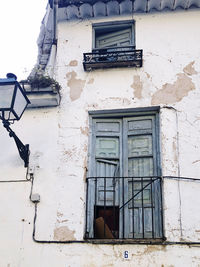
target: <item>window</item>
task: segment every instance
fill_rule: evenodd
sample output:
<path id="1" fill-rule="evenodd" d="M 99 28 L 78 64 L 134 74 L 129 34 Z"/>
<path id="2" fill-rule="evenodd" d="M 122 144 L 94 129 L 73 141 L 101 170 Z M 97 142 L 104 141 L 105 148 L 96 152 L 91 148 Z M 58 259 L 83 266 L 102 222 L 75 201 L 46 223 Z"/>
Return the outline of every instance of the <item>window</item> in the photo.
<path id="1" fill-rule="evenodd" d="M 115 48 L 131 46 L 133 47 L 135 45 L 134 38 L 134 21 L 119 21 L 121 22 L 110 23 L 106 23 L 94 24 L 93 27 L 93 49 L 111 48 Z"/>
<path id="2" fill-rule="evenodd" d="M 142 50 L 135 50 L 135 35 L 134 28 L 135 30 L 135 25 L 134 21 L 119 21 L 117 22 L 109 22 L 103 23 L 93 24 L 93 34 L 92 53 L 84 53 L 84 57 L 83 64 L 85 71 L 97 69 L 102 68 L 125 67 L 142 67 Z"/>
<path id="3" fill-rule="evenodd" d="M 86 237 L 89 238 L 103 239 L 107 238 L 116 239 L 122 238 L 139 239 L 163 238 L 162 227 L 161 183 L 159 165 L 159 147 L 158 116 L 158 107 L 146 109 L 129 111 L 125 113 L 114 111 L 111 114 L 102 112 L 99 113 L 95 112 L 91 113 L 91 126 L 89 168 L 87 183 L 87 208 Z"/>

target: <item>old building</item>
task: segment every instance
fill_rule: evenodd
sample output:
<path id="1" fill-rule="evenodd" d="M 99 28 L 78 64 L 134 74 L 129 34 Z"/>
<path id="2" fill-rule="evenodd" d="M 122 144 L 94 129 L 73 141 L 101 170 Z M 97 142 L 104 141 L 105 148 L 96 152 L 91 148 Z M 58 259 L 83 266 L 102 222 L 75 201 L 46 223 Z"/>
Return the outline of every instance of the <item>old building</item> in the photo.
<path id="1" fill-rule="evenodd" d="M 29 166 L 25 169 L 14 144 L 3 127 L 1 127 L 0 190 L 1 207 L 0 212 L 0 267 L 31 266 L 37 267 L 108 266 L 200 266 L 200 200 L 199 196 L 200 184 L 200 101 L 200 8 L 200 0 L 138 0 L 132 1 L 58 0 L 48 2 L 38 41 L 39 52 L 37 65 L 29 78 L 29 83 L 25 82 L 21 83 L 31 102 L 20 121 L 11 126 L 24 142 L 30 145 L 30 155 Z M 37 83 L 36 78 L 47 77 L 54 85 Z"/>

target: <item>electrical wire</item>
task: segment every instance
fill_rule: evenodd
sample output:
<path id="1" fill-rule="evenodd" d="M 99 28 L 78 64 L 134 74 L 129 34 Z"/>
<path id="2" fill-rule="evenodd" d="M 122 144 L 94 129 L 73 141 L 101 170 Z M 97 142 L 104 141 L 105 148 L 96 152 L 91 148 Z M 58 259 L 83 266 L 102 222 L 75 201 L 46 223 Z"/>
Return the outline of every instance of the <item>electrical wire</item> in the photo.
<path id="1" fill-rule="evenodd" d="M 180 245 L 195 246 L 199 248 L 200 248 L 200 242 L 184 241 L 179 242 L 173 241 L 166 241 L 164 237 L 163 240 L 146 241 L 146 240 L 137 241 L 124 239 L 109 239 L 99 240 L 95 239 L 79 240 L 68 240 L 64 241 L 46 240 L 40 240 L 35 237 L 36 230 L 37 210 L 37 205 L 38 203 L 36 201 L 35 206 L 35 212 L 33 222 L 33 228 L 32 237 L 33 241 L 37 243 L 48 244 L 92 244 L 105 245 L 109 244 L 114 245 L 123 245 L 121 244 L 128 245 L 128 244 L 135 245 L 160 245 L 164 246 L 169 245 Z M 200 183 L 200 179 L 188 177 L 181 177 L 163 176 L 164 179 L 180 179 L 186 180 L 199 181 Z M 31 193 L 32 191 L 34 178 L 32 178 L 32 182 Z M 31 200 L 31 196 L 32 192 L 30 195 Z"/>
<path id="2" fill-rule="evenodd" d="M 35 237 L 36 231 L 37 210 L 37 207 L 38 203 L 34 201 L 35 208 L 35 212 L 33 222 L 33 228 L 32 237 L 33 241 L 37 243 L 48 244 L 93 244 L 104 245 L 108 244 L 117 245 L 129 245 L 127 244 L 136 245 L 164 245 L 162 246 L 171 245 L 181 245 L 194 246 L 200 248 L 200 242 L 184 241 L 179 242 L 173 241 L 158 240 L 152 241 L 148 241 L 144 240 L 138 241 L 123 239 L 113 239 L 99 240 L 95 239 L 81 240 L 69 240 L 65 241 L 45 240 L 40 240 Z M 29 199 L 31 200 L 32 193 L 33 189 L 34 178 L 33 174 L 30 174 L 30 178 L 25 180 L 16 180 L 4 181 L 0 181 L 0 183 L 5 183 L 24 182 L 31 182 L 31 189 Z M 183 177 L 165 176 L 160 177 L 164 179 L 169 179 L 193 181 L 200 182 L 200 179 L 191 177 Z"/>
<path id="3" fill-rule="evenodd" d="M 37 243 L 50 244 L 93 244 L 104 245 L 108 244 L 117 245 L 123 245 L 121 244 L 128 245 L 128 244 L 135 245 L 164 245 L 162 246 L 171 245 L 185 245 L 190 246 L 195 245 L 195 246 L 200 248 L 200 242 L 188 242 L 184 241 L 180 242 L 172 241 L 164 241 L 166 240 L 160 241 L 145 241 L 141 240 L 141 241 L 128 240 L 124 239 L 120 240 L 116 239 L 98 240 L 93 239 L 83 240 L 70 240 L 64 241 L 44 240 L 40 240 L 36 239 L 35 235 L 36 229 L 37 209 L 37 203 L 35 203 L 35 213 L 33 223 L 33 230 L 32 237 L 33 241 Z"/>

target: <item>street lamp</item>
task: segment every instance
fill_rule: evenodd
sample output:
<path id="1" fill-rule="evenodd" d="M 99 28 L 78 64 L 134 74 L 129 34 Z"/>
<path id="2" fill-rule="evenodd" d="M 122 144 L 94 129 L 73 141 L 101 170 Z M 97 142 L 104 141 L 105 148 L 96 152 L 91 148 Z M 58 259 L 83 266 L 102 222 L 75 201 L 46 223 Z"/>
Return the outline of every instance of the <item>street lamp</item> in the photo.
<path id="1" fill-rule="evenodd" d="M 17 146 L 20 156 L 23 159 L 24 163 L 24 167 L 28 167 L 29 157 L 29 145 L 24 145 L 21 141 L 12 130 L 10 127 L 10 123 L 14 123 L 15 120 L 20 120 L 21 117 L 23 113 L 27 106 L 30 102 L 26 95 L 26 92 L 25 92 L 17 81 L 17 77 L 13 74 L 12 73 L 8 73 L 6 79 L 0 79 L 0 118 L 2 121 L 3 125 L 9 133 L 9 136 L 14 138 L 14 140 Z"/>

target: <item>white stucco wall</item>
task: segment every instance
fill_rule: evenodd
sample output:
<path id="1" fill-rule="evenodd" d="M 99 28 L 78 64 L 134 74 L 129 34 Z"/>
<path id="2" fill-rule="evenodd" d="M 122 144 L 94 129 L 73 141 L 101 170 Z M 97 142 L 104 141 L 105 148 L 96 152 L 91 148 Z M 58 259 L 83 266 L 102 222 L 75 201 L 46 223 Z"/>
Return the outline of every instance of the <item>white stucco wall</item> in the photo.
<path id="1" fill-rule="evenodd" d="M 162 171 L 165 176 L 179 176 L 200 178 L 199 172 L 200 168 L 200 134 L 199 105 L 200 89 L 200 27 L 200 11 L 180 11 L 162 13 L 134 15 L 136 38 L 136 48 L 143 49 L 144 60 L 142 68 L 130 68 L 99 70 L 88 72 L 84 72 L 82 64 L 83 53 L 92 51 L 92 23 L 108 21 L 133 19 L 132 17 L 110 18 L 94 20 L 63 22 L 58 23 L 58 41 L 55 77 L 62 87 L 61 93 L 62 99 L 60 107 L 49 109 L 28 110 L 20 121 L 13 126 L 22 141 L 30 144 L 31 155 L 30 166 L 34 176 L 33 193 L 40 193 L 41 200 L 38 206 L 36 225 L 36 240 L 83 240 L 85 223 L 85 182 L 87 165 L 89 124 L 88 115 L 88 110 L 120 109 L 127 108 L 161 106 L 160 120 Z M 30 182 L 11 183 L 3 182 L 0 185 L 0 197 L 1 201 L 0 214 L 0 267 L 31 266 L 37 267 L 72 266 L 190 266 L 200 266 L 199 247 L 182 245 L 135 245 L 49 244 L 40 244 L 32 241 L 32 235 L 34 211 L 34 204 L 30 202 L 29 197 L 31 186 Z M 164 227 L 165 235 L 168 241 L 187 241 L 200 242 L 200 200 L 199 196 L 200 182 L 164 179 Z M 1 157 L 0 162 L 0 181 L 21 180 L 26 179 L 26 171 L 13 143 L 1 125 L 0 136 Z M 124 251 L 129 251 L 129 260 L 124 259 Z"/>

